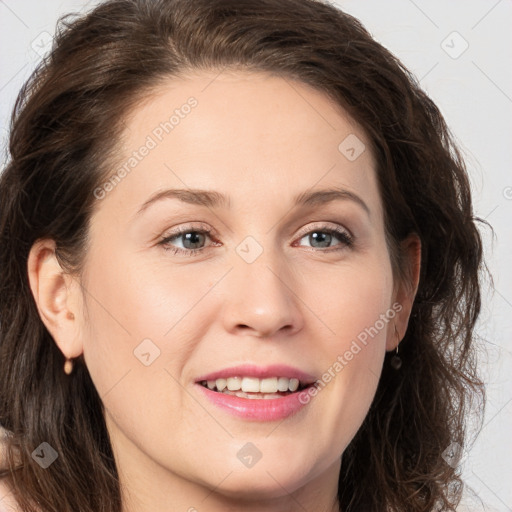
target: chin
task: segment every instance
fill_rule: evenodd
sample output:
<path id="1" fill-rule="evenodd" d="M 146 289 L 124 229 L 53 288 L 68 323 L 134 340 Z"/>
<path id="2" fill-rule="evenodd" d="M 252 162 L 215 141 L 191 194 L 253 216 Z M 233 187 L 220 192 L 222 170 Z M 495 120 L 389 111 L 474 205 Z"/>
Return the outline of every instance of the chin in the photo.
<path id="1" fill-rule="evenodd" d="M 236 467 L 224 471 L 225 479 L 218 489 L 219 493 L 227 497 L 250 501 L 261 501 L 267 499 L 273 499 L 288 495 L 308 482 L 311 468 L 305 468 L 303 464 L 295 468 L 286 464 L 286 460 L 267 460 L 264 465 L 262 459 L 251 468 Z M 220 475 L 224 472 L 219 469 L 209 474 Z M 218 486 L 218 480 L 209 484 L 212 488 Z"/>
<path id="2" fill-rule="evenodd" d="M 227 498 L 243 501 L 248 501 L 261 502 L 267 500 L 274 500 L 288 495 L 301 485 L 291 480 L 288 475 L 286 481 L 270 473 L 275 477 L 273 478 L 268 474 L 263 475 L 249 474 L 242 476 L 236 476 L 232 474 L 225 480 L 217 490 L 219 494 L 223 495 Z M 217 487 L 218 483 L 212 483 L 212 488 Z"/>

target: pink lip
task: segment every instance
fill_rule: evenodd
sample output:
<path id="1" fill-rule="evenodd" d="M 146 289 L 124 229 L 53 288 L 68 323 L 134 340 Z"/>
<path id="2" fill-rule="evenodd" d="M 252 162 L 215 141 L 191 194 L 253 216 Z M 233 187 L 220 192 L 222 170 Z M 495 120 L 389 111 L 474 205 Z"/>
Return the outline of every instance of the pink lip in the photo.
<path id="1" fill-rule="evenodd" d="M 261 378 L 272 377 L 277 377 L 296 378 L 303 384 L 311 384 L 317 380 L 315 377 L 296 368 L 290 366 L 277 364 L 263 367 L 249 364 L 227 368 L 207 374 L 197 378 L 195 382 L 199 382 L 224 378 L 239 376 L 245 376 Z"/>
<path id="2" fill-rule="evenodd" d="M 279 377 L 296 378 L 303 384 L 309 385 L 317 381 L 315 377 L 296 368 L 285 365 L 272 365 L 263 367 L 254 365 L 241 365 L 224 369 L 204 375 L 196 379 L 196 385 L 205 396 L 216 406 L 234 415 L 245 419 L 263 421 L 273 421 L 283 419 L 296 413 L 308 404 L 312 398 L 309 394 L 307 388 L 275 399 L 252 399 L 239 397 L 210 390 L 199 383 L 206 381 L 237 376 L 244 376 L 261 378 L 272 377 Z"/>
<path id="3" fill-rule="evenodd" d="M 276 399 L 254 399 L 244 398 L 213 391 L 199 384 L 195 384 L 213 404 L 227 411 L 234 415 L 245 419 L 263 421 L 273 421 L 283 419 L 294 414 L 304 407 L 309 403 L 311 396 L 308 397 L 308 388 Z"/>

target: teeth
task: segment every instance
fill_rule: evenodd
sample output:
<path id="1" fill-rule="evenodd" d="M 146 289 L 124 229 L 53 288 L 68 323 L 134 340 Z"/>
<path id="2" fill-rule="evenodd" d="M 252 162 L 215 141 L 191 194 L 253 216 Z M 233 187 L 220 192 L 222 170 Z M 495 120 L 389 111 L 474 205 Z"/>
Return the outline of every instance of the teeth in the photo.
<path id="1" fill-rule="evenodd" d="M 226 387 L 227 389 L 227 380 L 225 379 L 218 379 L 214 382 L 216 383 L 216 387 L 218 391 L 223 391 Z"/>
<path id="2" fill-rule="evenodd" d="M 231 391 L 237 391 L 241 389 L 242 387 L 242 379 L 239 377 L 231 377 L 227 379 L 227 389 Z M 217 380 L 221 380 L 223 379 L 219 379 Z"/>
<path id="3" fill-rule="evenodd" d="M 282 398 L 282 395 L 275 393 L 262 394 L 262 393 L 257 394 L 253 393 L 246 393 L 242 391 L 233 392 L 228 390 L 226 390 L 222 393 L 236 396 L 241 398 L 256 399 L 271 399 Z"/>
<path id="4" fill-rule="evenodd" d="M 274 378 L 268 378 L 262 379 L 260 383 L 259 384 L 260 390 L 258 390 L 262 393 L 276 393 L 278 390 L 278 381 L 277 377 L 272 377 Z"/>
<path id="5" fill-rule="evenodd" d="M 283 392 L 289 391 L 288 390 L 289 384 L 289 380 L 288 378 L 280 377 L 277 384 L 278 391 Z"/>
<path id="6" fill-rule="evenodd" d="M 243 377 L 242 380 L 242 391 L 246 392 L 250 392 L 259 393 L 260 391 L 260 379 L 251 377 Z"/>
<path id="7" fill-rule="evenodd" d="M 253 377 L 248 377 L 234 376 L 236 377 L 222 378 L 206 381 L 206 385 L 209 389 L 236 395 L 238 391 L 242 395 L 249 396 L 245 393 L 258 393 L 266 395 L 288 392 L 293 392 L 297 391 L 300 385 L 299 380 L 295 378 L 289 379 L 285 377 L 273 377 L 260 379 Z M 272 398 L 266 396 L 263 398 Z"/>
<path id="8" fill-rule="evenodd" d="M 298 389 L 299 385 L 299 380 L 294 378 L 290 379 L 289 387 L 290 391 L 294 392 L 295 391 Z"/>

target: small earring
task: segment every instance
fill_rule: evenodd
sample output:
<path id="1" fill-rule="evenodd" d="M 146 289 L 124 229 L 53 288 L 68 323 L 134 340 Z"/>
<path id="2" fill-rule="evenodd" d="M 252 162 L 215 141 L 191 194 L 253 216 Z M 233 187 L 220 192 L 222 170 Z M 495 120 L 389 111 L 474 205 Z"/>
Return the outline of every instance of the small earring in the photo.
<path id="1" fill-rule="evenodd" d="M 399 335 L 395 324 L 394 327 L 395 332 L 398 341 L 396 349 L 396 353 L 391 359 L 390 363 L 392 367 L 396 370 L 397 370 L 401 367 L 402 363 L 402 359 L 398 356 L 398 347 L 400 342 L 399 337 Z"/>
<path id="2" fill-rule="evenodd" d="M 72 359 L 66 358 L 66 360 L 64 364 L 64 372 L 68 375 L 70 375 L 72 373 L 73 369 L 73 363 Z"/>

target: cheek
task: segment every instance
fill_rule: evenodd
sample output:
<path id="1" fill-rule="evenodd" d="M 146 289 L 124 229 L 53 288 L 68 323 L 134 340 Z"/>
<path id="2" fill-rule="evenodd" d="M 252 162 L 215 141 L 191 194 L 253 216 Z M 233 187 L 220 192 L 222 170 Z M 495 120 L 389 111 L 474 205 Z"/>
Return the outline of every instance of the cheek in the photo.
<path id="1" fill-rule="evenodd" d="M 161 264 L 148 264 L 141 256 L 116 253 L 110 246 L 111 250 L 91 255 L 87 276 L 84 286 L 88 313 L 87 330 L 84 340 L 84 356 L 92 378 L 101 396 L 129 371 L 131 381 L 135 378 L 136 372 L 143 369 L 145 374 L 140 376 L 141 382 L 155 384 L 152 380 L 157 371 L 162 372 L 166 367 L 179 379 L 181 370 L 194 347 L 194 342 L 201 339 L 211 322 L 203 312 L 207 301 L 201 301 L 212 287 L 212 277 L 216 270 L 197 272 L 177 266 L 173 269 Z"/>
<path id="2" fill-rule="evenodd" d="M 343 451 L 360 427 L 367 413 L 376 391 L 385 354 L 385 341 L 390 329 L 392 333 L 394 319 L 397 312 L 392 303 L 392 273 L 387 261 L 384 257 L 382 260 L 375 259 L 373 263 L 367 261 L 364 268 L 347 268 L 336 276 L 331 276 L 329 290 L 317 304 L 323 304 L 322 318 L 332 331 L 322 342 L 323 352 L 323 364 L 319 390 L 316 397 L 314 406 L 320 408 L 316 413 L 323 415 L 324 420 L 320 426 L 319 438 L 328 439 L 335 439 L 340 452 Z"/>
<path id="3" fill-rule="evenodd" d="M 317 274 L 309 276 L 307 283 L 316 282 L 318 287 L 322 282 L 322 288 L 316 288 L 316 292 L 310 287 L 308 292 L 305 281 L 303 292 L 309 303 L 314 305 L 314 310 L 318 317 L 329 328 L 326 332 L 330 341 L 327 345 L 329 352 L 337 351 L 344 348 L 348 342 L 359 337 L 363 339 L 365 330 L 377 324 L 378 333 L 385 335 L 386 327 L 389 323 L 382 324 L 381 319 L 391 307 L 393 288 L 393 280 L 389 260 L 385 257 L 380 258 L 377 256 L 341 266 L 321 276 Z"/>
<path id="4" fill-rule="evenodd" d="M 392 280 L 391 269 L 384 258 L 367 265 L 359 272 L 348 273 L 343 280 L 343 292 L 339 293 L 338 299 L 339 309 L 334 321 L 337 342 L 332 346 L 331 355 L 331 363 L 335 360 L 342 364 L 342 369 L 339 365 L 335 365 L 343 377 L 339 381 L 348 380 L 340 387 L 343 391 L 358 389 L 362 394 L 369 393 L 373 390 L 380 373 L 385 351 L 385 343 L 389 330 L 393 328 L 394 319 L 396 312 L 392 305 Z"/>
<path id="5" fill-rule="evenodd" d="M 152 266 L 138 264 L 134 258 L 131 262 L 124 256 L 123 265 L 115 263 L 116 257 L 97 264 L 90 263 L 95 272 L 89 272 L 85 287 L 88 292 L 85 297 L 89 314 L 88 331 L 84 340 L 84 358 L 94 384 L 109 416 L 132 442 L 136 444 L 147 438 L 146 432 L 158 432 L 159 436 L 165 428 L 171 431 L 179 428 L 197 428 L 191 422 L 194 415 L 189 403 L 184 401 L 180 382 L 182 369 L 192 347 L 190 341 L 195 338 L 199 328 L 197 322 L 192 325 L 189 320 L 193 316 L 191 308 L 207 290 L 208 284 L 201 290 L 187 282 L 182 273 L 181 281 L 164 275 Z M 158 411 L 158 423 L 162 428 L 155 427 L 155 411 Z M 189 337 L 183 336 L 184 328 Z"/>

